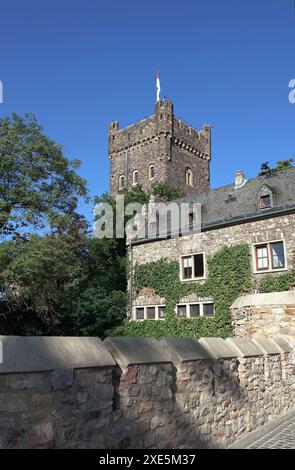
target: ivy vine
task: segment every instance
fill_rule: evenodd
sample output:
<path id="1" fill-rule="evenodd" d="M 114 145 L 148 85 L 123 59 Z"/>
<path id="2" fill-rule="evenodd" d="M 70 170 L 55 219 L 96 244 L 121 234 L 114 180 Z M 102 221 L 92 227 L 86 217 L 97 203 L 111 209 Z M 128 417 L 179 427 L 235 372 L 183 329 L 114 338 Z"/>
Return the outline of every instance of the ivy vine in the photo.
<path id="1" fill-rule="evenodd" d="M 143 287 L 152 287 L 159 296 L 165 298 L 166 310 L 166 319 L 162 321 L 155 320 L 135 321 L 126 322 L 115 330 L 114 334 L 132 336 L 151 336 L 158 338 L 165 336 L 193 337 L 212 336 L 228 337 L 232 334 L 230 314 L 230 307 L 233 302 L 240 294 L 249 292 L 251 288 L 251 274 L 250 251 L 248 245 L 244 244 L 229 247 L 225 247 L 215 254 L 208 260 L 209 274 L 208 279 L 203 282 L 181 282 L 179 278 L 179 263 L 175 261 L 169 261 L 163 258 L 158 261 L 136 266 L 134 276 L 134 291 L 137 295 Z M 190 293 L 194 293 L 201 297 L 212 297 L 215 305 L 215 314 L 213 318 L 179 319 L 175 317 L 175 308 L 180 299 Z"/>

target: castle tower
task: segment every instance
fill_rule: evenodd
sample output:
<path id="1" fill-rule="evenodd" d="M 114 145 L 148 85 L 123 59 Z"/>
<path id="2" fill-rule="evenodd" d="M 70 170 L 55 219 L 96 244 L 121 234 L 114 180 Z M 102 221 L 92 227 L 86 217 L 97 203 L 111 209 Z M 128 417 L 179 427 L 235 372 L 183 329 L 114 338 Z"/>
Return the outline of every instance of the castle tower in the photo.
<path id="1" fill-rule="evenodd" d="M 166 182 L 173 186 L 178 187 L 187 195 L 210 190 L 211 131 L 210 127 L 206 124 L 199 132 L 173 115 L 173 102 L 165 98 L 156 103 L 154 114 L 132 125 L 120 130 L 118 121 L 111 122 L 109 128 L 110 187 L 110 192 L 113 197 L 123 188 L 131 188 L 139 183 L 144 190 L 148 190 L 154 182 Z"/>

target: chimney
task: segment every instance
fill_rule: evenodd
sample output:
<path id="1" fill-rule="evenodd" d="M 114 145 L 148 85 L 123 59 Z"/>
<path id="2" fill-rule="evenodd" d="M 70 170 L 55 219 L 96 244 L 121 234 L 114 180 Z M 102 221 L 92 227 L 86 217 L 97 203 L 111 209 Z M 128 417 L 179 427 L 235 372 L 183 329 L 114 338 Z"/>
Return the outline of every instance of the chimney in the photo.
<path id="1" fill-rule="evenodd" d="M 238 189 L 244 186 L 247 182 L 248 181 L 245 176 L 242 170 L 237 170 L 235 177 L 235 189 Z"/>

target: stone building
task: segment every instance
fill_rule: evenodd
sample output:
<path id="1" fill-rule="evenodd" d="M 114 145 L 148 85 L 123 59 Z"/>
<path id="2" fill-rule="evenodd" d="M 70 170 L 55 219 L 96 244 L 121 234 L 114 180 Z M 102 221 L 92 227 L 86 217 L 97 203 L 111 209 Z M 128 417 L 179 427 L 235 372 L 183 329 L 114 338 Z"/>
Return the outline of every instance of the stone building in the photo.
<path id="1" fill-rule="evenodd" d="M 114 195 L 124 188 L 130 188 L 140 184 L 144 190 L 148 190 L 154 182 L 169 182 L 170 185 L 181 188 L 184 194 L 189 195 L 207 191 L 210 187 L 211 132 L 210 126 L 206 125 L 199 131 L 174 116 L 173 103 L 167 99 L 162 99 L 156 103 L 154 114 L 138 122 L 123 129 L 119 129 L 119 121 L 112 121 L 109 127 L 110 190 L 110 194 Z"/>
<path id="2" fill-rule="evenodd" d="M 201 221 L 200 230 L 191 229 L 194 214 L 188 213 L 188 229 L 177 236 L 171 232 L 165 235 L 158 232 L 153 236 L 137 237 L 130 240 L 130 257 L 133 271 L 135 266 L 164 258 L 168 260 L 176 260 L 179 264 L 179 274 L 181 282 L 203 283 L 208 277 L 208 259 L 225 246 L 248 244 L 251 252 L 251 271 L 253 286 L 257 285 L 263 276 L 289 272 L 295 264 L 295 167 L 284 171 L 273 171 L 247 181 L 242 172 L 238 170 L 234 183 L 216 189 L 185 197 L 176 201 L 178 205 L 182 203 L 199 204 L 201 208 Z M 136 296 L 132 294 L 131 318 L 139 320 L 148 319 L 165 319 L 165 299 L 158 296 L 147 286 Z M 210 298 L 198 298 L 195 293 L 180 300 L 175 312 L 178 317 L 214 316 L 214 300 Z M 132 278 L 130 284 L 132 290 Z"/>

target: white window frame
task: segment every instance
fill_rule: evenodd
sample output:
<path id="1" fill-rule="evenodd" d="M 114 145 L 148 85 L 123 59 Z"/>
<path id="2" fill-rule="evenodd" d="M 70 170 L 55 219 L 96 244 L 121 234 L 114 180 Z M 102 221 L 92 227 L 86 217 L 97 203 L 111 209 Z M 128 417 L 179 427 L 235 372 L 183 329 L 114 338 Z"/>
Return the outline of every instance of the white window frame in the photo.
<path id="1" fill-rule="evenodd" d="M 268 240 L 263 242 L 255 243 L 252 244 L 252 259 L 253 273 L 256 274 L 273 273 L 286 271 L 288 270 L 287 259 L 286 244 L 284 239 L 279 239 L 275 240 Z M 275 243 L 279 243 L 280 242 L 284 243 L 283 244 L 284 252 L 285 266 L 284 268 L 280 268 L 274 269 L 270 266 L 272 258 L 271 248 L 271 244 Z M 262 270 L 258 270 L 257 267 L 257 252 L 256 248 L 263 245 L 267 245 L 267 250 L 269 265 L 268 269 Z"/>
<path id="2" fill-rule="evenodd" d="M 163 317 L 163 318 L 159 316 L 159 310 L 161 307 L 165 307 L 166 309 L 166 305 L 164 304 L 152 304 L 150 305 L 136 305 L 134 306 L 133 319 L 137 321 L 152 320 L 163 320 L 167 317 Z M 153 319 L 148 319 L 147 316 L 147 308 L 155 308 L 155 318 Z M 144 309 L 144 318 L 142 319 L 138 319 L 136 313 L 137 309 L 139 309 L 142 308 Z"/>
<path id="3" fill-rule="evenodd" d="M 190 318 L 194 319 L 202 317 L 209 318 L 213 318 L 215 315 L 215 306 L 214 301 L 191 301 L 189 302 L 181 302 L 176 305 L 175 312 L 176 317 L 180 319 L 186 318 Z M 205 305 L 206 304 L 212 304 L 213 306 L 213 315 L 209 317 L 204 317 L 203 305 Z M 197 304 L 201 305 L 200 306 L 200 313 L 199 317 L 195 317 L 191 316 L 190 311 L 190 307 L 191 305 L 195 305 Z M 186 316 L 182 317 L 177 316 L 177 307 L 180 306 L 185 306 L 186 308 Z"/>
<path id="4" fill-rule="evenodd" d="M 188 282 L 205 280 L 207 277 L 207 268 L 206 257 L 205 252 L 199 252 L 195 253 L 190 253 L 185 255 L 181 255 L 179 259 L 180 273 L 180 280 L 183 282 Z M 182 263 L 183 258 L 192 257 L 196 256 L 194 255 L 203 255 L 203 260 L 204 272 L 202 277 L 195 277 L 194 273 L 195 269 L 194 265 L 194 261 L 193 259 L 192 268 L 192 277 L 187 279 L 183 277 L 183 261 Z"/>

